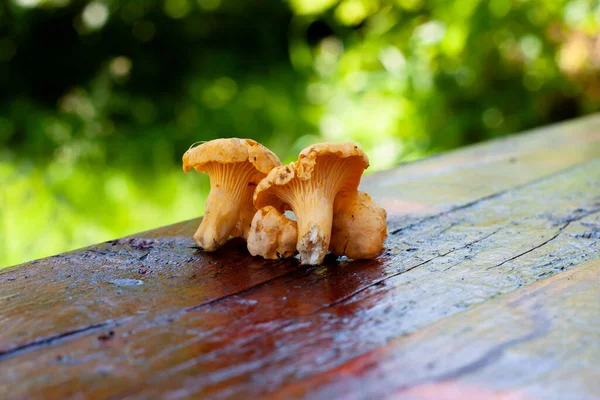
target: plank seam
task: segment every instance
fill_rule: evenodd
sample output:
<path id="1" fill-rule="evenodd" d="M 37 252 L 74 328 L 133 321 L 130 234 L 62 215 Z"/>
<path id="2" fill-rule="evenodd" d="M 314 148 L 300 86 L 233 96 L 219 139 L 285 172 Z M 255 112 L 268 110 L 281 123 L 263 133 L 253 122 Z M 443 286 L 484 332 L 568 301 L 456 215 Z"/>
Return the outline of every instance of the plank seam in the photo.
<path id="1" fill-rule="evenodd" d="M 497 268 L 507 263 L 523 256 L 544 246 L 549 243 L 555 239 L 572 223 L 594 214 L 600 212 L 600 209 L 595 209 L 580 216 L 570 219 L 561 227 L 558 230 L 554 235 L 545 241 L 538 245 L 530 249 L 504 261 L 496 265 L 492 266 L 486 268 L 486 270 Z"/>
<path id="2" fill-rule="evenodd" d="M 58 342 L 61 342 L 77 336 L 96 331 L 111 326 L 115 326 L 119 325 L 111 321 L 105 321 L 105 322 L 88 326 L 81 328 L 46 337 L 12 348 L 4 350 L 0 350 L 0 361 L 17 355 L 29 351 L 40 348 L 48 347 Z"/>
<path id="3" fill-rule="evenodd" d="M 494 199 L 511 192 L 519 190 L 556 177 L 564 174 L 581 167 L 582 166 L 593 162 L 596 160 L 590 160 L 576 164 L 548 175 L 543 176 L 522 184 L 479 198 L 459 206 L 453 207 L 443 212 L 425 217 L 415 222 L 389 232 L 389 234 L 394 235 L 421 225 L 431 220 L 448 215 L 461 210 L 467 209 L 480 203 L 489 200 Z"/>

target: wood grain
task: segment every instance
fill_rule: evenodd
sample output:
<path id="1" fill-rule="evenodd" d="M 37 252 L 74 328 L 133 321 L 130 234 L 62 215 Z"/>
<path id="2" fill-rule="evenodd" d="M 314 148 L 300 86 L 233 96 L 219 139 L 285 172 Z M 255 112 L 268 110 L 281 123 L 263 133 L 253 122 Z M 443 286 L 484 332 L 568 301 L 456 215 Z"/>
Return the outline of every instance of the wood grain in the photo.
<path id="1" fill-rule="evenodd" d="M 297 393 L 299 382 L 326 374 L 357 356 L 375 350 L 402 335 L 415 334 L 442 319 L 458 318 L 471 308 L 555 274 L 562 274 L 599 257 L 600 207 L 600 117 L 596 116 L 477 146 L 367 177 L 362 186 L 381 201 L 388 202 L 390 236 L 384 253 L 375 260 L 351 262 L 328 259 L 322 267 L 302 268 L 296 260 L 267 261 L 249 256 L 241 240 L 233 240 L 221 251 L 210 255 L 197 250 L 190 238 L 198 223 L 197 219 L 1 271 L 0 274 L 0 391 L 19 399 L 51 393 L 57 397 L 126 397 L 141 398 L 201 396 L 219 398 L 261 396 L 271 393 Z"/>
<path id="2" fill-rule="evenodd" d="M 309 396 L 316 399 L 329 399 L 335 397 L 349 399 L 387 398 L 402 399 L 448 399 L 471 398 L 524 399 L 600 399 L 600 370 L 597 363 L 600 357 L 600 260 L 595 260 L 572 270 L 535 283 L 450 318 L 443 319 L 411 335 L 394 340 L 390 343 L 327 372 L 288 386 L 273 394 L 272 398 L 299 398 Z"/>

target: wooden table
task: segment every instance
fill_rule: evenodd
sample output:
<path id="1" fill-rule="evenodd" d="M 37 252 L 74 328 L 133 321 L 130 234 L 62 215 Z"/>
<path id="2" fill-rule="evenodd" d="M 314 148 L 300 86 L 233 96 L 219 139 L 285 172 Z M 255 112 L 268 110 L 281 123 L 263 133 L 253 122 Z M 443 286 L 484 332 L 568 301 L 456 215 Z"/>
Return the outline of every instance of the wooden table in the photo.
<path id="1" fill-rule="evenodd" d="M 600 114 L 471 147 L 368 176 L 361 186 L 389 211 L 389 235 L 383 255 L 372 261 L 340 262 L 330 258 L 319 267 L 301 267 L 296 260 L 267 261 L 249 256 L 242 241 L 233 239 L 220 252 L 207 254 L 197 250 L 191 238 L 199 220 L 189 221 L 0 271 L 0 398 L 193 398 L 448 399 L 600 399 Z"/>

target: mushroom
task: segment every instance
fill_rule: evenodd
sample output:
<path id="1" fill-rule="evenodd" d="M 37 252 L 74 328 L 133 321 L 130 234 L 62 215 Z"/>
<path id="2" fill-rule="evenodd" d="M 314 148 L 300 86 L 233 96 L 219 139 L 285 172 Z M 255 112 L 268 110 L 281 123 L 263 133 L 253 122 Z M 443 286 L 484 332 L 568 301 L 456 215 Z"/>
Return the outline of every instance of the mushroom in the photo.
<path id="1" fill-rule="evenodd" d="M 206 251 L 214 251 L 224 244 L 230 236 L 240 236 L 246 238 L 256 209 L 253 205 L 253 193 L 257 184 L 272 168 L 282 165 L 275 154 L 254 140 L 248 139 L 229 138 L 212 140 L 190 149 L 183 156 L 183 168 L 186 173 L 191 169 L 208 174 L 210 178 L 210 192 L 206 201 L 205 214 L 199 227 L 194 235 L 195 242 Z"/>
<path id="2" fill-rule="evenodd" d="M 387 236 L 386 211 L 378 206 L 367 193 L 357 191 L 339 192 L 335 199 L 334 204 L 332 231 L 329 249 L 332 253 L 338 256 L 344 255 L 352 259 L 366 259 L 375 257 L 381 250 Z"/>
<path id="3" fill-rule="evenodd" d="M 336 195 L 341 191 L 356 191 L 363 171 L 369 166 L 368 157 L 359 147 L 351 143 L 320 143 L 308 147 L 300 153 L 298 160 L 287 165 L 274 168 L 258 185 L 254 194 L 254 204 L 257 209 L 270 205 L 278 209 L 288 207 L 292 209 L 297 219 L 298 233 L 297 247 L 302 264 L 317 265 L 321 263 L 328 251 L 331 233 L 333 213 L 333 205 Z"/>
<path id="4" fill-rule="evenodd" d="M 296 253 L 297 231 L 297 222 L 287 218 L 287 217 L 272 206 L 267 206 L 257 211 L 253 219 L 247 241 L 248 250 L 254 256 L 259 255 L 267 259 L 277 259 L 279 255 L 283 258 L 293 257 Z"/>

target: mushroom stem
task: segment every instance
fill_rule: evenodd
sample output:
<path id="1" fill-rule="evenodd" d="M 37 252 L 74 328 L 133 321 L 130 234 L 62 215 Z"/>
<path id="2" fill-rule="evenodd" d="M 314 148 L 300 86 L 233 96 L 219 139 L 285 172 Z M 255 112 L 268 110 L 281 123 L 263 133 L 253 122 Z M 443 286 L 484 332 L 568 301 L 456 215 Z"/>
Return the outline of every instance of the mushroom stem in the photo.
<path id="1" fill-rule="evenodd" d="M 210 178 L 211 191 L 206 201 L 205 214 L 199 227 L 194 235 L 195 242 L 206 251 L 214 251 L 226 242 L 239 221 L 243 228 L 246 224 L 240 218 L 243 211 L 253 208 L 252 197 L 254 185 L 247 185 L 255 171 L 249 163 L 238 163 L 224 164 L 212 163 L 205 168 Z M 250 219 L 247 223 L 248 227 L 238 233 L 241 237 L 249 229 Z"/>
<path id="2" fill-rule="evenodd" d="M 240 215 L 239 220 L 235 227 L 231 232 L 231 236 L 236 237 L 241 237 L 247 239 L 249 234 L 253 218 L 256 212 L 256 210 L 252 202 L 241 204 L 240 211 Z M 252 198 L 255 186 L 253 185 L 248 188 L 249 192 L 248 196 Z"/>
<path id="3" fill-rule="evenodd" d="M 296 216 L 298 225 L 298 234 L 297 249 L 300 255 L 302 264 L 315 265 L 321 264 L 328 251 L 332 226 L 333 210 L 333 197 L 331 193 L 327 193 L 323 190 L 316 190 L 309 195 L 296 202 L 292 207 Z"/>
<path id="4" fill-rule="evenodd" d="M 332 225 L 334 199 L 342 184 L 337 180 L 328 179 L 328 172 L 336 176 L 343 176 L 343 162 L 334 163 L 328 171 L 316 169 L 310 179 L 290 182 L 290 190 L 277 190 L 281 199 L 291 207 L 297 219 L 298 233 L 297 249 L 300 255 L 301 263 L 305 265 L 317 265 L 321 264 L 328 251 L 330 240 Z"/>

